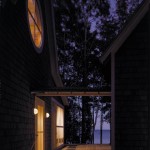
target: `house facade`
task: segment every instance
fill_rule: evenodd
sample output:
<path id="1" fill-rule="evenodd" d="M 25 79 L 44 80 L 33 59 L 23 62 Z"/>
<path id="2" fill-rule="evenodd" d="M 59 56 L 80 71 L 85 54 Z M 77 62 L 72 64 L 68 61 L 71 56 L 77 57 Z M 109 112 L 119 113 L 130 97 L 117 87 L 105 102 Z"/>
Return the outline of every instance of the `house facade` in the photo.
<path id="1" fill-rule="evenodd" d="M 0 2 L 0 121 L 0 142 L 1 144 L 0 149 L 5 150 L 45 150 L 56 149 L 62 146 L 64 142 L 64 105 L 67 105 L 67 101 L 65 98 L 57 97 L 50 97 L 46 96 L 38 97 L 34 95 L 34 91 L 45 91 L 57 87 L 63 87 L 60 77 L 58 73 L 56 46 L 53 9 L 51 0 L 5 0 Z"/>
<path id="2" fill-rule="evenodd" d="M 108 50 L 104 54 L 101 59 L 103 63 L 107 58 L 111 57 L 111 79 L 112 101 L 112 132 L 111 136 L 112 142 L 112 150 L 150 150 L 150 117 L 149 119 L 150 110 L 150 58 L 150 4 L 148 0 L 145 0 L 138 10 L 133 16 L 118 37 L 112 44 Z"/>

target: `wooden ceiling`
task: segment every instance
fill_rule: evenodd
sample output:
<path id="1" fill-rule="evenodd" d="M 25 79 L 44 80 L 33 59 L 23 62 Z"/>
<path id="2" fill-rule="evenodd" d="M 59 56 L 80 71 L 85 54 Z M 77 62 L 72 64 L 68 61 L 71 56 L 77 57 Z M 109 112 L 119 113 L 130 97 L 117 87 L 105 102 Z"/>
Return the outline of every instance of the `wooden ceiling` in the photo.
<path id="1" fill-rule="evenodd" d="M 38 92 L 32 92 L 33 95 L 38 96 L 111 96 L 111 92 L 105 91 L 46 91 L 42 92 L 36 91 Z"/>

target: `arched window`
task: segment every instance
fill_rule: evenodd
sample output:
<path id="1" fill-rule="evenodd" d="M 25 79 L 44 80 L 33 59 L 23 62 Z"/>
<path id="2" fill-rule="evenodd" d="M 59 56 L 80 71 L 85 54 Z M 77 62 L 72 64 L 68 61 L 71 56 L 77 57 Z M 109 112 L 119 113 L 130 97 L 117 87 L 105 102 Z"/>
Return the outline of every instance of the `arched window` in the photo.
<path id="1" fill-rule="evenodd" d="M 29 25 L 31 33 L 32 38 L 34 43 L 37 48 L 38 48 L 38 52 L 41 52 L 41 50 L 39 50 L 41 48 L 43 40 L 43 30 L 42 17 L 41 19 L 42 15 L 40 14 L 41 12 L 39 6 L 39 2 L 36 0 L 28 0 L 28 15 Z"/>

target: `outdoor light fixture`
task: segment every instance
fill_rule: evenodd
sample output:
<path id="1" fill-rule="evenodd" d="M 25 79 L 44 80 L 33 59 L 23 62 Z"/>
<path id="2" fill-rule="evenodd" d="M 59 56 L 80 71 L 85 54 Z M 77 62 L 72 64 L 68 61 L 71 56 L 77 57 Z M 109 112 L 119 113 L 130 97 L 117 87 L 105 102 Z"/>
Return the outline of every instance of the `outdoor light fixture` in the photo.
<path id="1" fill-rule="evenodd" d="M 49 118 L 50 114 L 48 113 L 46 113 L 46 118 Z"/>
<path id="2" fill-rule="evenodd" d="M 36 108 L 34 108 L 34 115 L 38 114 L 38 109 Z"/>

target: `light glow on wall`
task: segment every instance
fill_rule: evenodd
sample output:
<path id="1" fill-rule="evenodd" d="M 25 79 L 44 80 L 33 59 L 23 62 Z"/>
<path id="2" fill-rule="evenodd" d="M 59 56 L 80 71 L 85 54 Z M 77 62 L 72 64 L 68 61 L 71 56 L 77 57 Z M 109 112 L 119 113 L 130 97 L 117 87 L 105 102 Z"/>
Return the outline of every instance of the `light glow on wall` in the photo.
<path id="1" fill-rule="evenodd" d="M 37 129 L 37 135 L 38 133 L 37 140 L 37 150 L 43 150 L 44 148 L 44 141 L 43 143 L 44 139 L 44 110 L 43 106 L 38 105 L 38 112 L 39 110 L 37 117 L 38 124 Z"/>

